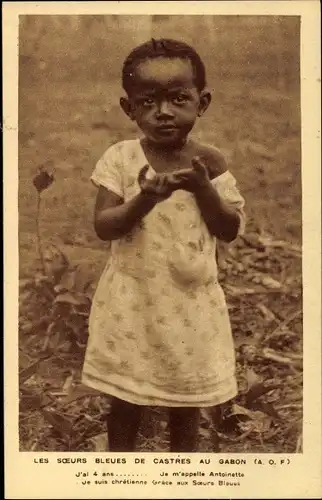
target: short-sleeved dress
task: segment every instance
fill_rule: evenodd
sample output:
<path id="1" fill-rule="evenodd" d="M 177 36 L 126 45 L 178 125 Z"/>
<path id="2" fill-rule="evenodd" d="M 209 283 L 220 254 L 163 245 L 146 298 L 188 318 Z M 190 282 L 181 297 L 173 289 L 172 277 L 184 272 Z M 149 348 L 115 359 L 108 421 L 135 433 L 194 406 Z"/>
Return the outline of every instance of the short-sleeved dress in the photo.
<path id="1" fill-rule="evenodd" d="M 84 384 L 103 392 L 134 404 L 179 407 L 189 406 L 204 407 L 216 405 L 227 401 L 235 396 L 237 391 L 234 348 L 228 312 L 223 292 L 217 280 L 217 271 L 215 255 L 216 239 L 209 233 L 192 194 L 183 190 L 178 190 L 168 199 L 156 205 L 128 235 L 112 242 L 105 269 L 101 277 L 93 300 L 89 323 L 89 336 L 83 369 L 82 380 Z M 126 202 L 141 191 L 136 179 L 142 167 L 148 163 L 139 139 L 120 142 L 110 147 L 97 164 L 92 177 L 94 183 L 105 187 L 123 197 Z M 236 181 L 228 170 L 212 181 L 223 199 L 238 210 L 241 219 L 240 233 L 244 225 L 244 201 L 236 187 Z M 147 177 L 155 175 L 154 169 L 150 166 Z"/>

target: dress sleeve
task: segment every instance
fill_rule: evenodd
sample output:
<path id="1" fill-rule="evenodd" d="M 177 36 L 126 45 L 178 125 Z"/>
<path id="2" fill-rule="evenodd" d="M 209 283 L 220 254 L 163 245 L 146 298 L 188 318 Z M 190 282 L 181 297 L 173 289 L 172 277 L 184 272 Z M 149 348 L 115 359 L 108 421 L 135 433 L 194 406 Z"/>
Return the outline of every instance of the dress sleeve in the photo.
<path id="1" fill-rule="evenodd" d="M 95 186 L 99 187 L 100 185 L 103 186 L 114 193 L 122 197 L 124 196 L 122 172 L 122 165 L 120 151 L 117 143 L 109 148 L 99 160 L 96 165 L 91 177 L 91 180 Z"/>
<path id="2" fill-rule="evenodd" d="M 246 219 L 244 210 L 245 202 L 244 198 L 241 195 L 236 185 L 236 180 L 232 174 L 228 170 L 211 181 L 212 184 L 216 189 L 221 198 L 230 206 L 236 210 L 240 218 L 240 224 L 238 232 L 239 235 L 244 233 L 245 229 L 245 225 Z"/>

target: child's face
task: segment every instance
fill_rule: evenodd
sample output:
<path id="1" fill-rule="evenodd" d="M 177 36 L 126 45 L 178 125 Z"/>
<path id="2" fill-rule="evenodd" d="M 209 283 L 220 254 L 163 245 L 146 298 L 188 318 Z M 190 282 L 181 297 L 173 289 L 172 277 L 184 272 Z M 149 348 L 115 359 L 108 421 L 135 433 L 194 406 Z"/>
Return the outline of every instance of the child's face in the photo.
<path id="1" fill-rule="evenodd" d="M 128 99 L 121 99 L 121 106 L 130 118 L 135 121 L 144 134 L 151 142 L 164 145 L 176 145 L 184 141 L 193 127 L 197 117 L 202 115 L 210 103 L 210 95 L 207 91 L 200 92 L 195 86 L 193 70 L 190 61 L 177 58 L 160 58 L 143 61 L 136 67 L 132 91 Z"/>

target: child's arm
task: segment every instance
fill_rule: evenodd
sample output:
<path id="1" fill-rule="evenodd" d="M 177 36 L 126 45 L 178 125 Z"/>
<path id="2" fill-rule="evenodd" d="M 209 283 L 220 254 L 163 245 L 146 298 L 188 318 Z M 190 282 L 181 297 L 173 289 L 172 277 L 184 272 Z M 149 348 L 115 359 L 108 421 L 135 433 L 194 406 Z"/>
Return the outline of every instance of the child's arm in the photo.
<path id="1" fill-rule="evenodd" d="M 144 217 L 152 210 L 157 203 L 167 198 L 171 195 L 179 181 L 169 179 L 169 176 L 156 175 L 153 179 L 146 179 L 145 175 L 147 171 L 148 167 L 143 167 L 139 175 L 138 180 L 141 190 L 141 192 L 125 204 L 123 198 L 102 186 L 99 187 L 95 208 L 94 225 L 96 233 L 101 240 L 113 240 L 121 238 L 133 229 L 140 221 Z"/>
<path id="2" fill-rule="evenodd" d="M 176 174 L 182 179 L 186 189 L 194 193 L 195 197 L 203 218 L 207 226 L 210 233 L 219 239 L 227 242 L 231 242 L 237 237 L 241 221 L 237 211 L 227 205 L 222 199 L 215 188 L 212 186 L 207 169 L 203 162 L 196 156 L 192 161 L 193 168 L 181 173 Z M 216 173 L 216 175 L 223 173 L 224 170 Z"/>
<path id="3" fill-rule="evenodd" d="M 141 193 L 136 196 L 128 202 L 124 203 L 121 197 L 108 190 L 104 187 L 100 185 L 96 200 L 94 220 L 95 231 L 98 237 L 103 240 L 114 240 L 122 237 L 132 230 L 134 226 L 138 224 L 140 220 L 152 210 L 156 203 L 153 199 Z"/>
<path id="4" fill-rule="evenodd" d="M 241 220 L 237 211 L 227 206 L 227 204 L 222 200 L 217 191 L 208 180 L 208 182 L 201 186 L 197 186 L 194 194 L 201 213 L 210 233 L 219 239 L 228 243 L 232 241 L 237 237 Z"/>

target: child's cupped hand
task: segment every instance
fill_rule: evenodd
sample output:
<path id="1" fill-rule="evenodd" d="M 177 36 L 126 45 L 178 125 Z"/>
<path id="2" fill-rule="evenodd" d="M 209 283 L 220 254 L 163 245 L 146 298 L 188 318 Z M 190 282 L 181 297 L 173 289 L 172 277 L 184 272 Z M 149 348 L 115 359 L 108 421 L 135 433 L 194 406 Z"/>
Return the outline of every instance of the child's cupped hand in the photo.
<path id="1" fill-rule="evenodd" d="M 179 176 L 178 178 L 175 173 L 159 173 L 155 174 L 153 178 L 149 179 L 146 176 L 148 170 L 150 165 L 145 165 L 140 171 L 138 177 L 138 183 L 140 187 L 142 193 L 149 195 L 157 201 L 161 201 L 169 198 L 174 191 L 181 188 L 182 180 Z"/>
<path id="2" fill-rule="evenodd" d="M 175 172 L 173 174 L 176 180 L 179 184 L 181 189 L 192 192 L 195 192 L 199 189 L 209 184 L 210 180 L 207 168 L 198 156 L 192 158 L 191 162 L 193 167 L 189 169 L 182 169 Z"/>

